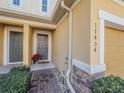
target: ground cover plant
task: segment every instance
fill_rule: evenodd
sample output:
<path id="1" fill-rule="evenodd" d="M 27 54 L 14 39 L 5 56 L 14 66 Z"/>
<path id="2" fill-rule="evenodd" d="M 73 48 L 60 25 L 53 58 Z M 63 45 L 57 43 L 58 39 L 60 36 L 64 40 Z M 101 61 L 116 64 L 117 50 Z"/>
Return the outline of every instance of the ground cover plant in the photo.
<path id="1" fill-rule="evenodd" d="M 93 93 L 124 93 L 124 80 L 119 77 L 117 77 L 110 75 L 112 76 L 105 77 L 101 79 L 94 81 L 92 88 Z"/>
<path id="2" fill-rule="evenodd" d="M 1 76 L 0 79 L 0 93 L 26 93 L 29 87 L 30 83 L 31 75 L 30 68 L 29 68 L 25 66 L 19 66 L 21 67 L 16 67 L 12 68 L 10 72 L 7 74 Z"/>

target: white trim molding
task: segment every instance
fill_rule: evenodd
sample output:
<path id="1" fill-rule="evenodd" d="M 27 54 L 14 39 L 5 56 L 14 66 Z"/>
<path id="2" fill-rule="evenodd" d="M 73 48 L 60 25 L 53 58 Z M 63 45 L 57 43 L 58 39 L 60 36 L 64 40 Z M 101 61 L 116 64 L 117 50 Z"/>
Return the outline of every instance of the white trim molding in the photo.
<path id="1" fill-rule="evenodd" d="M 104 33 L 105 27 L 105 23 L 103 19 L 100 19 L 100 64 L 104 64 Z"/>
<path id="2" fill-rule="evenodd" d="M 28 3 L 31 4 L 31 8 L 28 12 L 29 15 L 36 16 L 38 17 L 39 15 L 40 18 L 45 19 L 52 20 L 53 16 L 56 11 L 55 7 L 56 8 L 59 4 L 59 2 L 62 0 L 48 0 L 47 5 L 47 12 L 44 12 L 40 9 L 42 9 L 42 0 L 29 0 L 29 2 Z M 15 10 L 15 11 L 20 13 L 23 12 L 23 14 L 28 14 L 23 11 L 25 8 L 25 3 L 27 3 L 26 1 L 28 0 L 20 0 L 20 5 L 19 6 L 17 5 L 13 5 L 13 1 L 12 3 L 13 0 L 9 0 L 8 6 L 9 4 L 9 9 L 8 10 Z M 38 7 L 37 9 L 34 9 L 33 5 L 34 6 L 36 5 L 33 3 L 37 3 Z M 12 12 L 14 11 L 10 11 Z"/>
<path id="3" fill-rule="evenodd" d="M 21 19 L 9 17 L 4 16 L 0 16 L 0 22 L 4 23 L 13 24 L 19 25 L 28 24 L 33 27 L 38 28 L 36 27 L 40 28 L 38 27 L 42 28 L 46 29 L 44 28 L 54 30 L 58 27 L 56 25 L 52 24 L 51 24 L 40 22 L 33 21 Z"/>
<path id="4" fill-rule="evenodd" d="M 72 60 L 72 65 L 73 65 L 86 72 L 89 74 L 93 74 L 101 72 L 104 72 L 106 68 L 106 65 L 105 64 L 101 64 L 94 66 L 90 65 L 75 59 Z"/>
<path id="5" fill-rule="evenodd" d="M 4 65 L 11 64 L 19 64 L 24 62 L 20 62 L 10 63 L 9 60 L 9 35 L 10 31 L 21 32 L 23 32 L 23 29 L 21 28 L 13 27 L 7 26 L 5 27 L 4 36 Z"/>
<path id="6" fill-rule="evenodd" d="M 20 4 L 21 5 L 15 5 L 13 4 L 13 0 L 10 0 L 10 7 L 14 9 L 23 9 L 23 3 L 24 5 L 23 0 L 19 0 Z"/>
<path id="7" fill-rule="evenodd" d="M 111 0 L 114 2 L 124 7 L 124 0 Z"/>
<path id="8" fill-rule="evenodd" d="M 51 59 L 52 53 L 51 48 L 52 50 L 52 42 L 51 44 L 52 40 L 51 33 L 50 31 L 40 30 L 34 30 L 34 46 L 33 53 L 36 54 L 37 52 L 37 34 L 44 34 L 48 35 L 48 60 L 44 60 L 42 61 L 47 61 L 51 62 L 52 60 Z"/>
<path id="9" fill-rule="evenodd" d="M 114 27 L 116 26 L 117 29 L 124 28 L 124 18 L 122 18 L 118 16 L 112 14 L 102 10 L 99 10 L 100 25 L 100 64 L 105 64 L 104 59 L 104 54 L 105 56 L 104 49 L 105 51 L 104 47 L 105 43 L 104 45 L 104 41 L 105 27 L 107 23 L 111 24 L 109 26 L 111 25 L 112 28 L 116 28 Z M 113 23 L 114 25 L 112 25 Z"/>
<path id="10" fill-rule="evenodd" d="M 122 18 L 118 16 L 112 14 L 102 10 L 99 10 L 99 18 L 109 22 L 113 23 L 124 26 L 124 18 Z"/>
<path id="11" fill-rule="evenodd" d="M 65 14 L 57 24 L 57 27 L 60 25 L 67 16 L 68 14 L 68 12 L 66 13 Z M 72 10 L 79 4 L 80 0 L 76 0 L 72 6 L 71 5 L 71 10 Z"/>

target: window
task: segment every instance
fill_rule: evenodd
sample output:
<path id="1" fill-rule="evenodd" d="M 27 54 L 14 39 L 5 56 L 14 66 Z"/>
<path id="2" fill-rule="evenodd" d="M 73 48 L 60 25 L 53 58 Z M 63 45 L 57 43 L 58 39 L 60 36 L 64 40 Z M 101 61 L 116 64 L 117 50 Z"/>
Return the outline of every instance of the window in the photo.
<path id="1" fill-rule="evenodd" d="M 48 0 L 42 0 L 42 10 L 43 12 L 47 12 L 48 8 L 47 10 L 48 3 Z"/>
<path id="2" fill-rule="evenodd" d="M 20 0 L 12 0 L 13 5 L 18 6 L 20 6 Z"/>
<path id="3" fill-rule="evenodd" d="M 10 7 L 14 9 L 22 9 L 23 7 L 23 0 L 10 0 Z"/>

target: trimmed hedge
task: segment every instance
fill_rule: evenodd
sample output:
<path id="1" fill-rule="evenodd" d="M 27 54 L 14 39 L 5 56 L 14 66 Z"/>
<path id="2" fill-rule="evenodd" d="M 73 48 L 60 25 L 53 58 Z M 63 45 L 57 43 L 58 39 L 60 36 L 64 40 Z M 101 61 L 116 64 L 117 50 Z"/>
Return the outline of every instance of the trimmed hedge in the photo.
<path id="1" fill-rule="evenodd" d="M 10 72 L 7 74 L 0 77 L 0 93 L 27 93 L 28 88 L 29 88 L 31 76 L 31 73 L 29 68 L 25 66 L 19 66 L 21 67 L 16 67 L 12 68 Z"/>
<path id="2" fill-rule="evenodd" d="M 92 89 L 93 93 L 124 93 L 124 80 L 123 80 L 119 77 L 115 77 L 111 75 L 112 76 L 105 77 L 101 79 L 97 80 L 93 83 Z"/>

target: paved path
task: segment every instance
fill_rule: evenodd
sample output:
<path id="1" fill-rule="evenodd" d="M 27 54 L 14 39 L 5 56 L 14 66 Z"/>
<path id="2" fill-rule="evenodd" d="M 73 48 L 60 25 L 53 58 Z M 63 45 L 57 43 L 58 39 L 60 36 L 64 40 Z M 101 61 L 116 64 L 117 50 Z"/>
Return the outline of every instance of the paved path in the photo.
<path id="1" fill-rule="evenodd" d="M 52 71 L 52 69 L 50 69 L 46 70 L 35 71 L 32 73 L 31 88 L 29 92 L 30 93 L 62 93 L 57 81 L 57 80 Z"/>
<path id="2" fill-rule="evenodd" d="M 46 63 L 42 64 L 32 64 L 30 67 L 32 72 L 33 71 L 39 70 L 50 69 L 55 68 L 55 65 L 51 63 Z M 0 74 L 4 74 L 8 73 L 11 69 L 11 68 L 19 66 L 22 66 L 22 64 L 8 64 L 10 65 L 0 66 Z"/>
<path id="3" fill-rule="evenodd" d="M 44 63 L 40 64 L 35 64 L 31 65 L 30 69 L 31 67 L 31 71 L 33 71 L 42 70 L 55 68 L 55 65 L 52 63 Z"/>

